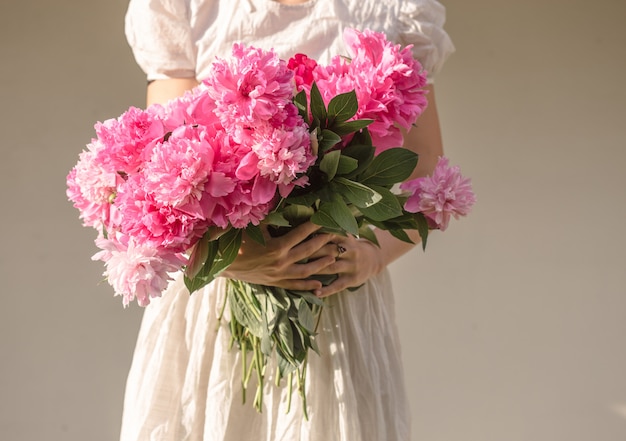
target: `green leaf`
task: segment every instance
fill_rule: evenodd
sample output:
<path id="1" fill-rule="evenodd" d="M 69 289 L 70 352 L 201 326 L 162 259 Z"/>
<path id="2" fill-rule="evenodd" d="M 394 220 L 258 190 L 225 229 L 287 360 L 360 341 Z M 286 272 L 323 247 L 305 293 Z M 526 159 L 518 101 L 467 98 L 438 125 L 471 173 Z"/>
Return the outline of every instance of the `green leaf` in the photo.
<path id="1" fill-rule="evenodd" d="M 400 240 L 409 243 L 414 244 L 414 243 L 403 229 L 398 229 L 394 228 L 389 230 L 390 234 Z"/>
<path id="2" fill-rule="evenodd" d="M 340 156 L 338 165 L 336 173 L 339 175 L 345 175 L 350 173 L 354 171 L 358 168 L 358 160 L 355 159 L 344 154 L 341 154 Z"/>
<path id="3" fill-rule="evenodd" d="M 340 226 L 334 219 L 331 213 L 327 210 L 323 210 L 322 207 L 323 207 L 330 203 L 322 203 L 320 208 L 311 218 L 311 222 L 318 225 L 332 229 L 341 230 Z"/>
<path id="4" fill-rule="evenodd" d="M 209 244 L 210 240 L 207 233 L 196 242 L 190 255 L 189 260 L 185 269 L 185 276 L 192 280 L 201 271 L 205 264 L 209 255 Z"/>
<path id="5" fill-rule="evenodd" d="M 328 106 L 328 118 L 330 121 L 343 122 L 348 120 L 354 116 L 358 109 L 358 103 L 355 91 L 354 90 L 349 92 L 340 94 L 331 99 Z"/>
<path id="6" fill-rule="evenodd" d="M 383 151 L 377 155 L 367 169 L 362 174 L 360 181 L 367 185 L 377 185 L 390 186 L 396 183 L 402 182 L 408 178 L 416 167 L 418 158 L 417 154 L 405 148 L 393 148 Z"/>
<path id="7" fill-rule="evenodd" d="M 210 241 L 208 244 L 208 250 L 207 257 L 204 264 L 198 273 L 192 278 L 184 277 L 184 281 L 185 285 L 191 294 L 211 282 L 214 278 L 211 274 L 214 262 L 217 256 L 218 250 L 218 245 L 216 241 Z"/>
<path id="8" fill-rule="evenodd" d="M 211 271 L 211 276 L 215 277 L 217 275 L 234 261 L 238 254 L 242 240 L 242 234 L 243 230 L 232 228 L 218 239 L 219 248 L 218 249 L 218 255 Z"/>
<path id="9" fill-rule="evenodd" d="M 429 232 L 429 228 L 428 223 L 425 217 L 422 213 L 415 213 L 415 219 L 417 222 L 417 229 L 422 241 L 422 247 L 425 251 L 428 236 Z"/>
<path id="10" fill-rule="evenodd" d="M 356 144 L 361 144 L 365 145 L 372 146 L 373 142 L 369 131 L 366 127 L 358 132 L 356 132 L 351 141 L 351 143 Z"/>
<path id="11" fill-rule="evenodd" d="M 345 231 L 356 236 L 358 233 L 358 226 L 355 218 L 351 211 L 339 194 L 335 194 L 334 200 L 330 202 L 324 202 L 321 204 L 319 209 L 311 219 L 312 222 L 326 227 L 327 225 L 316 222 L 316 216 L 332 219 L 332 224 L 327 226 L 332 226 L 333 223 Z"/>
<path id="12" fill-rule="evenodd" d="M 314 211 L 310 206 L 306 206 L 298 204 L 291 204 L 284 207 L 282 211 L 283 217 L 288 221 L 290 226 L 297 226 L 304 222 L 309 220 L 312 215 L 313 215 Z"/>
<path id="13" fill-rule="evenodd" d="M 290 373 L 294 372 L 297 366 L 296 366 L 289 360 L 283 357 L 280 351 L 277 351 L 277 362 L 279 373 L 280 378 L 283 378 Z"/>
<path id="14" fill-rule="evenodd" d="M 320 170 L 326 174 L 329 181 L 334 178 L 338 168 L 341 155 L 341 151 L 335 149 L 335 151 L 325 154 L 322 159 L 320 163 Z"/>
<path id="15" fill-rule="evenodd" d="M 309 117 L 308 113 L 307 96 L 305 91 L 301 90 L 294 98 L 294 103 L 298 109 L 300 115 L 304 120 L 304 121 L 308 123 L 308 119 Z"/>
<path id="16" fill-rule="evenodd" d="M 305 329 L 311 334 L 315 332 L 315 320 L 312 312 L 307 302 L 303 301 L 299 304 L 298 315 L 298 320 L 301 326 Z"/>
<path id="17" fill-rule="evenodd" d="M 291 324 L 286 314 L 282 314 L 278 322 L 277 328 L 279 341 L 282 343 L 283 348 L 288 356 L 294 357 L 294 349 L 293 332 L 291 328 Z"/>
<path id="18" fill-rule="evenodd" d="M 250 224 L 245 230 L 246 233 L 248 237 L 249 237 L 256 242 L 264 246 L 265 246 L 265 241 L 264 236 L 260 227 L 257 225 Z"/>
<path id="19" fill-rule="evenodd" d="M 360 207 L 361 213 L 367 218 L 377 221 L 383 221 L 403 215 L 403 210 L 396 197 L 393 193 L 384 187 L 372 186 L 371 188 L 382 196 L 381 200 L 375 204 L 369 207 Z"/>
<path id="20" fill-rule="evenodd" d="M 313 305 L 321 306 L 323 305 L 323 301 L 322 299 L 318 297 L 310 291 L 299 291 L 293 290 L 289 292 L 291 292 L 300 297 L 310 304 L 315 304 Z"/>
<path id="21" fill-rule="evenodd" d="M 327 129 L 323 129 L 319 138 L 318 139 L 318 147 L 319 151 L 324 152 L 328 151 L 330 149 L 340 142 L 342 138 L 334 132 Z"/>
<path id="22" fill-rule="evenodd" d="M 321 197 L 318 191 L 309 192 L 300 194 L 296 194 L 295 195 L 293 191 L 286 199 L 288 204 L 308 206 L 313 206 L 317 201 Z"/>
<path id="23" fill-rule="evenodd" d="M 357 160 L 359 166 L 346 177 L 350 178 L 356 176 L 368 167 L 371 163 L 374 157 L 375 153 L 375 148 L 370 145 L 364 144 L 353 144 L 342 149 L 342 155 Z"/>
<path id="24" fill-rule="evenodd" d="M 194 292 L 213 281 L 216 275 L 227 267 L 236 258 L 241 244 L 242 230 L 234 229 L 230 229 L 217 240 L 209 241 L 208 246 L 207 258 L 203 266 L 193 278 L 185 277 L 184 282 L 190 293 Z"/>
<path id="25" fill-rule="evenodd" d="M 377 246 L 380 247 L 380 245 L 374 232 L 373 229 L 368 226 L 370 225 L 365 224 L 359 228 L 359 238 L 363 238 L 368 240 Z"/>
<path id="26" fill-rule="evenodd" d="M 383 197 L 373 189 L 362 184 L 342 177 L 337 177 L 334 181 L 330 183 L 331 189 L 344 197 L 350 202 L 359 207 L 369 207 L 379 202 Z"/>
<path id="27" fill-rule="evenodd" d="M 242 291 L 233 285 L 231 285 L 228 295 L 230 309 L 237 321 L 247 328 L 248 328 L 249 332 L 258 337 L 261 338 L 263 334 L 263 324 L 257 317 L 253 310 L 253 305 L 246 301 L 247 295 Z"/>
<path id="28" fill-rule="evenodd" d="M 329 127 L 333 131 L 338 135 L 342 136 L 357 132 L 371 124 L 374 121 L 370 119 L 360 119 L 340 123 L 336 123 Z"/>
<path id="29" fill-rule="evenodd" d="M 269 225 L 289 227 L 291 224 L 285 218 L 282 213 L 273 211 L 275 212 L 271 212 L 264 218 L 263 223 Z"/>
<path id="30" fill-rule="evenodd" d="M 273 347 L 272 341 L 270 335 L 264 333 L 261 339 L 261 346 L 260 346 L 262 353 L 268 357 L 272 355 Z"/>
<path id="31" fill-rule="evenodd" d="M 288 310 L 291 304 L 291 300 L 286 290 L 282 288 L 276 287 L 266 287 L 268 296 L 271 302 L 276 305 L 279 309 L 284 310 Z"/>
<path id="32" fill-rule="evenodd" d="M 311 87 L 310 93 L 311 107 L 311 112 L 314 118 L 318 119 L 321 124 L 325 124 L 327 117 L 327 112 L 321 94 L 317 85 L 314 81 Z"/>

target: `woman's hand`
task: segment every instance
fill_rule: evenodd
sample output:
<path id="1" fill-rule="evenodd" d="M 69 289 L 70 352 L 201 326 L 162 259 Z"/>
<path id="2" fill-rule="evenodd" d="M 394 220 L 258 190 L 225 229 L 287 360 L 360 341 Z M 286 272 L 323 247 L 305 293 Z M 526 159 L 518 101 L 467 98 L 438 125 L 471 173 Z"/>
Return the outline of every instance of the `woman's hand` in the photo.
<path id="1" fill-rule="evenodd" d="M 244 236 L 238 256 L 230 266 L 220 274 L 223 276 L 251 283 L 279 287 L 296 290 L 316 290 L 321 288 L 322 284 L 317 280 L 306 280 L 309 276 L 325 271 L 328 266 L 334 264 L 337 253 L 335 245 L 327 246 L 333 240 L 333 236 L 329 234 L 313 235 L 320 227 L 307 221 L 280 237 L 270 237 L 266 227 L 263 227 L 265 246 L 251 239 Z M 306 263 L 298 263 L 306 260 Z"/>
<path id="2" fill-rule="evenodd" d="M 368 240 L 364 239 L 358 239 L 352 236 L 345 237 L 341 236 L 335 236 L 332 243 L 325 247 L 334 247 L 336 255 L 336 261 L 323 269 L 317 274 L 337 274 L 338 278 L 333 282 L 327 286 L 317 289 L 313 292 L 320 297 L 326 297 L 337 293 L 348 288 L 358 287 L 371 277 L 381 272 L 385 266 L 381 251 L 377 246 Z"/>

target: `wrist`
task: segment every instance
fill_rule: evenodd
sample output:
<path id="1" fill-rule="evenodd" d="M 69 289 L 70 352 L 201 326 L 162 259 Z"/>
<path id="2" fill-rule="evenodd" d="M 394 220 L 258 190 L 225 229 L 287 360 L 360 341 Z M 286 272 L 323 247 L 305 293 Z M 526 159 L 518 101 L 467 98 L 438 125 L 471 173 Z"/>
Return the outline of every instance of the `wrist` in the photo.
<path id="1" fill-rule="evenodd" d="M 383 259 L 384 254 L 379 246 L 374 243 L 368 239 L 362 238 L 357 239 L 357 243 L 359 243 L 360 252 L 368 253 L 366 254 L 370 257 L 367 259 L 371 266 L 370 271 L 372 276 L 377 275 L 385 269 L 387 265 L 384 258 Z"/>

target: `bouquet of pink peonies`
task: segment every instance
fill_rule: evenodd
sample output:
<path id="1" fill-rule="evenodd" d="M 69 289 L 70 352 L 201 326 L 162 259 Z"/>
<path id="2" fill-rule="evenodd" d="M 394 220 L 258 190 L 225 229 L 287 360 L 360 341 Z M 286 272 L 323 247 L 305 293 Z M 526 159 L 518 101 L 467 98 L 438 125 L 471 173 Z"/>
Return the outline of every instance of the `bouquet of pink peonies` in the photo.
<path id="1" fill-rule="evenodd" d="M 237 257 L 243 234 L 264 244 L 260 224 L 266 224 L 275 236 L 307 220 L 322 226 L 323 231 L 366 238 L 376 243 L 373 227 L 387 230 L 401 240 L 410 241 L 406 229 L 418 229 L 424 247 L 430 228 L 446 229 L 450 218 L 466 215 L 475 200 L 469 181 L 441 157 L 432 176 L 405 182 L 417 165 L 417 154 L 402 147 L 401 128 L 410 129 L 426 106 L 425 74 L 409 50 L 390 43 L 381 33 L 348 29 L 344 36 L 351 58 L 335 57 L 329 65 L 321 65 L 301 53 L 286 62 L 272 52 L 235 43 L 231 58 L 214 60 L 209 77 L 195 89 L 165 105 L 153 105 L 144 110 L 131 108 L 118 118 L 95 124 L 96 135 L 67 177 L 68 194 L 85 225 L 98 229 L 97 246 L 101 249 L 92 259 L 104 261 L 107 279 L 126 306 L 133 300 L 145 307 L 166 288 L 172 274 L 182 270 L 190 294 L 209 283 Z M 324 301 L 310 293 L 229 280 L 227 298 L 232 338 L 242 353 L 244 391 L 254 370 L 258 381 L 254 404 L 259 411 L 262 406 L 262 389 L 268 357 L 277 357 L 277 382 L 286 377 L 290 393 L 295 378 L 306 411 L 304 388 L 308 350 L 317 350 L 315 343 L 316 323 Z M 391 188 L 401 182 L 401 193 L 394 193 Z"/>

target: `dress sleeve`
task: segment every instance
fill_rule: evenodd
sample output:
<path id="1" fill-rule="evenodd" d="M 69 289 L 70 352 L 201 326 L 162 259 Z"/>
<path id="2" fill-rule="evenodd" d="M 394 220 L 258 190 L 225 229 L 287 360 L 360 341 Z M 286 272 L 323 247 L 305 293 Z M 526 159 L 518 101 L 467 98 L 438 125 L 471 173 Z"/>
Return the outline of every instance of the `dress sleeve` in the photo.
<path id="1" fill-rule="evenodd" d="M 193 78 L 196 74 L 196 52 L 192 37 L 189 0 L 130 0 L 125 19 L 125 31 L 127 40 L 132 50 L 136 61 L 142 70 L 146 73 L 148 80 L 175 78 Z"/>
<path id="2" fill-rule="evenodd" d="M 433 75 L 439 72 L 448 56 L 455 51 L 453 43 L 443 27 L 445 20 L 445 7 L 440 3 L 434 0 L 402 0 L 399 19 L 399 43 L 406 45 L 412 44 L 414 56 L 419 60 L 428 74 L 428 78 L 432 81 Z"/>

